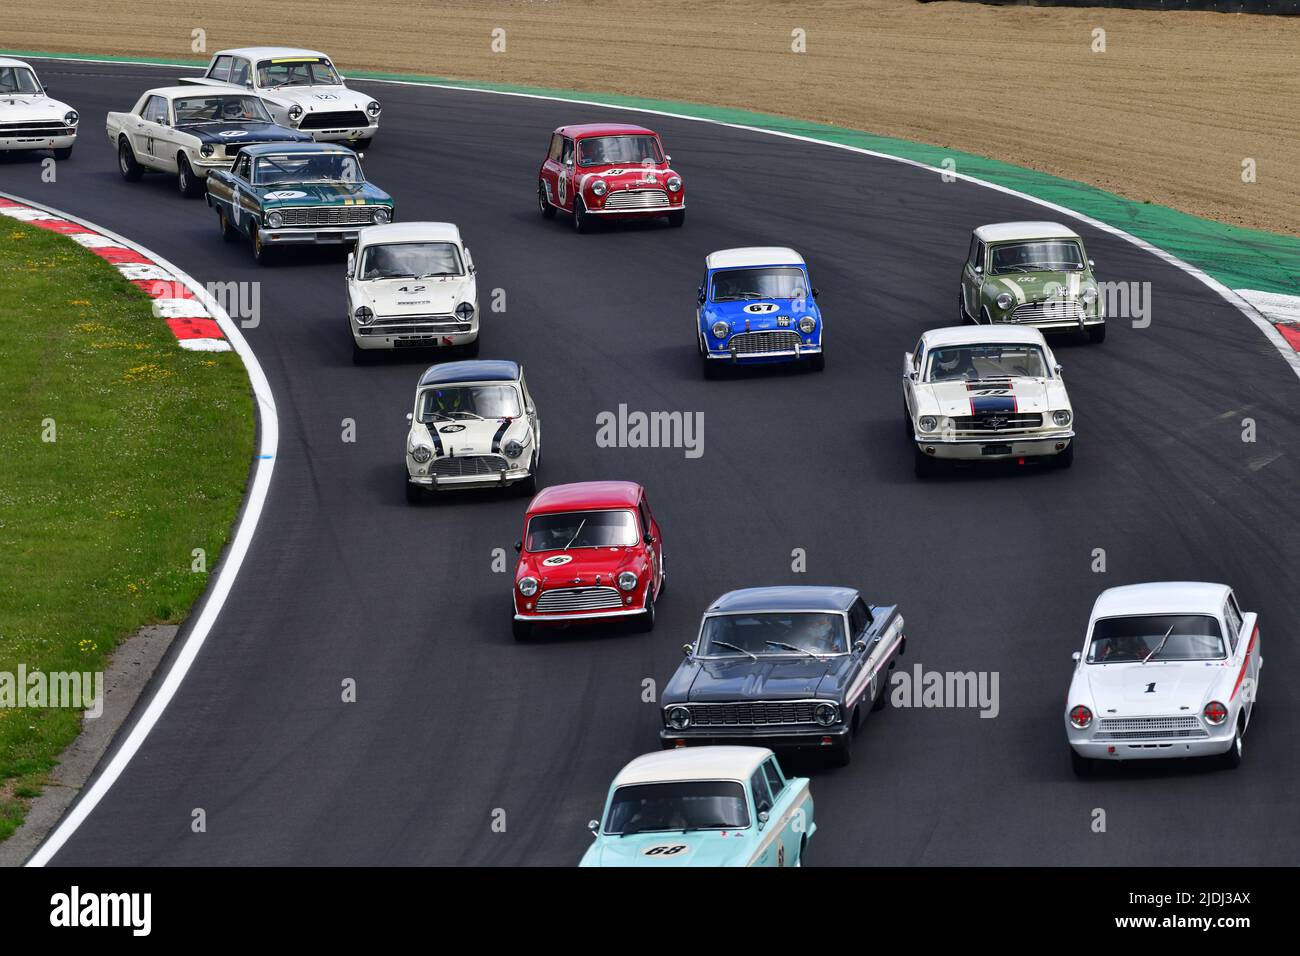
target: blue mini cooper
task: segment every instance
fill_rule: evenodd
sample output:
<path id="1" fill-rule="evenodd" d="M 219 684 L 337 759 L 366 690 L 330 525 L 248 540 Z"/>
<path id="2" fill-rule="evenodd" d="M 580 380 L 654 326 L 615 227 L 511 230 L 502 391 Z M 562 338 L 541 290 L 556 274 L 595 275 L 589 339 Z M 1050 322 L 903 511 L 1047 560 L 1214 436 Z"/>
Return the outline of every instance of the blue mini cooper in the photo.
<path id="1" fill-rule="evenodd" d="M 697 342 L 706 377 L 727 365 L 799 362 L 819 371 L 824 367 L 822 317 L 815 300 L 819 291 L 812 286 L 804 258 L 793 249 L 781 247 L 751 247 L 716 251 L 706 258 L 706 276 L 698 291 Z"/>

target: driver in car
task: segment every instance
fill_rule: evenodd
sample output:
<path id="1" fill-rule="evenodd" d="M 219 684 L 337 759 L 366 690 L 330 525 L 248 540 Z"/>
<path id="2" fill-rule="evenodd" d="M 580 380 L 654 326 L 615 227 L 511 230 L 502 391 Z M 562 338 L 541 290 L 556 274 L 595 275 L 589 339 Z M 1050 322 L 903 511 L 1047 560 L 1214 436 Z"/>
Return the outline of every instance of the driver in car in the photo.
<path id="1" fill-rule="evenodd" d="M 836 620 L 828 615 L 818 615 L 810 627 L 806 630 L 805 648 L 816 654 L 840 654 L 846 651 L 843 628 L 837 624 Z"/>

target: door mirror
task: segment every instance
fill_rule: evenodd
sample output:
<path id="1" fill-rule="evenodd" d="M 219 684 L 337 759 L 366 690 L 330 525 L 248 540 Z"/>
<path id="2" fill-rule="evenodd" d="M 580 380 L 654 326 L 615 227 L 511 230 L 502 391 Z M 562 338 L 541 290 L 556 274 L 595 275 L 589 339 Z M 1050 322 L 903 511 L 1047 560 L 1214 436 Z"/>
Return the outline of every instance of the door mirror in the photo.
<path id="1" fill-rule="evenodd" d="M 517 553 L 521 553 L 522 549 L 522 542 L 518 541 L 514 543 L 514 549 Z"/>
<path id="2" fill-rule="evenodd" d="M 682 645 L 682 650 L 685 657 L 690 658 L 693 653 L 693 647 L 690 643 Z"/>
<path id="3" fill-rule="evenodd" d="M 667 163 L 671 163 L 672 159 L 672 158 L 671 154 L 665 154 L 665 162 Z"/>
<path id="4" fill-rule="evenodd" d="M 814 299 L 818 298 L 820 294 L 820 290 L 815 287 L 811 290 L 811 294 Z"/>
<path id="5" fill-rule="evenodd" d="M 701 286 L 697 291 L 697 299 L 700 304 L 705 304 L 706 298 L 703 286 Z"/>
<path id="6" fill-rule="evenodd" d="M 1054 371 L 1058 376 L 1062 375 L 1063 371 L 1063 367 L 1058 363 L 1054 365 Z"/>
<path id="7" fill-rule="evenodd" d="M 855 651 L 860 653 L 866 651 L 867 645 L 864 640 L 860 639 L 854 642 L 853 647 Z"/>
<path id="8" fill-rule="evenodd" d="M 758 815 L 758 823 L 759 829 L 763 829 L 770 818 L 770 814 L 768 810 L 764 808 L 759 810 Z"/>
<path id="9" fill-rule="evenodd" d="M 1095 267 L 1095 262 L 1092 258 L 1088 260 L 1088 265 L 1090 269 L 1096 268 Z"/>
<path id="10" fill-rule="evenodd" d="M 643 542 L 648 545 L 653 544 L 655 540 L 653 534 L 650 532 L 646 532 L 643 536 Z"/>
<path id="11" fill-rule="evenodd" d="M 1072 653 L 1071 657 L 1073 662 L 1077 663 L 1081 660 L 1081 652 L 1076 650 Z"/>
<path id="12" fill-rule="evenodd" d="M 355 266 L 355 252 L 349 252 L 347 258 L 347 271 L 349 275 L 353 274 Z"/>
<path id="13" fill-rule="evenodd" d="M 410 424 L 413 420 L 413 415 L 412 411 L 405 414 L 405 420 Z"/>
<path id="14" fill-rule="evenodd" d="M 573 158 L 569 158 L 564 160 L 564 165 L 567 167 L 573 167 L 574 163 Z"/>
<path id="15" fill-rule="evenodd" d="M 594 837 L 598 836 L 599 826 L 599 820 L 590 820 L 587 827 Z"/>

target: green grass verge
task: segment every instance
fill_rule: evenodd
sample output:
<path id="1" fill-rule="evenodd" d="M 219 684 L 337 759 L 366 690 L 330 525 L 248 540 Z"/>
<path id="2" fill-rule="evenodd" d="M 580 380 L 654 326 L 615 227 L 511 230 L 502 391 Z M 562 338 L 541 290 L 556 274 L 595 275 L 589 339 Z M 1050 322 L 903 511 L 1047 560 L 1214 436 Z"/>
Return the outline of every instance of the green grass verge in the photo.
<path id="1" fill-rule="evenodd" d="M 0 218 L 0 409 L 0 672 L 102 671 L 114 646 L 145 624 L 182 621 L 207 584 L 208 574 L 192 571 L 194 548 L 205 550 L 207 571 L 213 570 L 240 506 L 252 457 L 255 428 L 252 400 L 243 366 L 235 355 L 181 350 L 165 322 L 152 314 L 150 299 L 110 265 L 66 237 Z M 11 835 L 61 753 L 80 731 L 80 710 L 0 707 L 0 841 Z"/>

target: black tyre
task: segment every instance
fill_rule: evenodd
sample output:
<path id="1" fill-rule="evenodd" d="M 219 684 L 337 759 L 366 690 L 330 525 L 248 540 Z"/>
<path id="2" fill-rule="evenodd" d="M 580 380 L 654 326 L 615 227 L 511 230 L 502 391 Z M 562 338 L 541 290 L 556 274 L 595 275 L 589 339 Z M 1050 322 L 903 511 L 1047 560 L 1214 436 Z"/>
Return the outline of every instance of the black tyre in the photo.
<path id="1" fill-rule="evenodd" d="M 372 137 L 365 138 L 356 140 L 352 145 L 353 149 L 358 152 L 362 152 L 367 150 L 371 147 L 372 141 Z"/>
<path id="2" fill-rule="evenodd" d="M 361 366 L 370 364 L 371 358 L 369 351 L 361 348 L 356 343 L 353 339 L 352 346 L 352 361 L 354 365 Z"/>
<path id="3" fill-rule="evenodd" d="M 178 157 L 177 187 L 181 195 L 186 198 L 194 198 L 202 194 L 204 190 L 204 182 L 194 174 L 186 158 L 182 155 Z"/>
<path id="4" fill-rule="evenodd" d="M 819 372 L 825 370 L 825 356 L 824 352 L 818 352 L 808 359 L 808 367 L 810 371 Z"/>
<path id="5" fill-rule="evenodd" d="M 548 201 L 545 186 L 543 182 L 539 181 L 538 188 L 538 200 L 539 210 L 542 216 L 547 219 L 554 219 L 556 212 L 555 207 Z"/>
<path id="6" fill-rule="evenodd" d="M 1244 745 L 1244 728 L 1240 718 L 1237 723 L 1232 746 L 1218 759 L 1222 767 L 1229 769 L 1236 769 L 1241 765 Z"/>
<path id="7" fill-rule="evenodd" d="M 515 641 L 520 642 L 526 642 L 532 637 L 532 625 L 529 621 L 512 620 L 512 630 Z"/>
<path id="8" fill-rule="evenodd" d="M 530 472 L 529 476 L 518 483 L 517 488 L 521 495 L 530 498 L 536 495 L 538 488 L 538 481 L 539 461 L 535 458 L 530 467 Z"/>
<path id="9" fill-rule="evenodd" d="M 476 336 L 474 340 L 467 344 L 461 347 L 462 354 L 468 358 L 476 358 L 480 353 L 480 336 Z"/>
<path id="10" fill-rule="evenodd" d="M 405 495 L 407 503 L 413 505 L 417 505 L 423 503 L 424 499 L 424 492 L 420 487 L 407 480 L 404 473 Z"/>
<path id="11" fill-rule="evenodd" d="M 966 312 L 964 304 L 964 299 L 961 293 L 959 291 L 959 325 L 965 325 L 970 323 L 970 318 Z"/>
<path id="12" fill-rule="evenodd" d="M 668 217 L 668 223 L 670 227 L 679 228 L 683 226 L 686 218 L 686 212 L 684 209 L 669 212 Z"/>
<path id="13" fill-rule="evenodd" d="M 1056 454 L 1053 460 L 1054 466 L 1061 469 L 1067 469 L 1071 467 L 1073 462 L 1076 439 L 1071 439 L 1065 450 Z"/>
<path id="14" fill-rule="evenodd" d="M 585 208 L 585 205 L 580 197 L 575 197 L 574 205 L 573 222 L 575 230 L 580 233 L 587 233 L 591 231 L 592 227 L 591 219 Z"/>
<path id="15" fill-rule="evenodd" d="M 1088 341 L 1092 344 L 1099 344 L 1105 341 L 1106 335 L 1106 323 L 1087 327 L 1087 335 Z"/>
<path id="16" fill-rule="evenodd" d="M 878 712 L 884 709 L 888 703 L 888 699 L 889 685 L 888 680 L 882 680 L 881 685 L 877 699 L 872 703 L 871 712 Z"/>
<path id="17" fill-rule="evenodd" d="M 137 162 L 132 149 L 126 137 L 122 137 L 119 141 L 118 156 L 119 171 L 124 179 L 132 182 L 140 180 L 144 172 L 143 167 Z"/>
<path id="18" fill-rule="evenodd" d="M 655 602 L 652 597 L 647 600 L 646 610 L 635 618 L 635 629 L 639 632 L 645 633 L 653 631 L 655 622 Z"/>
<path id="19" fill-rule="evenodd" d="M 938 469 L 938 464 L 933 457 L 926 454 L 917 447 L 914 451 L 914 472 L 917 478 L 928 478 L 934 476 Z"/>
<path id="20" fill-rule="evenodd" d="M 74 148 L 70 146 L 63 148 L 57 148 L 52 151 L 56 161 L 62 161 L 70 159 Z"/>
<path id="21" fill-rule="evenodd" d="M 836 767 L 848 767 L 852 761 L 852 734 L 845 734 L 831 749 L 829 756 L 829 763 Z"/>
<path id="22" fill-rule="evenodd" d="M 1096 767 L 1096 761 L 1091 759 L 1082 757 L 1071 747 L 1070 752 L 1071 767 L 1075 776 L 1079 778 L 1088 778 L 1094 774 Z"/>
<path id="23" fill-rule="evenodd" d="M 254 260 L 258 265 L 267 265 L 271 262 L 272 254 L 270 248 L 265 245 L 262 240 L 261 231 L 256 224 L 250 225 L 252 245 L 252 252 Z"/>
<path id="24" fill-rule="evenodd" d="M 223 240 L 227 242 L 233 241 L 239 237 L 238 230 L 231 225 L 223 207 L 219 206 L 217 208 L 218 225 L 220 234 Z"/>

